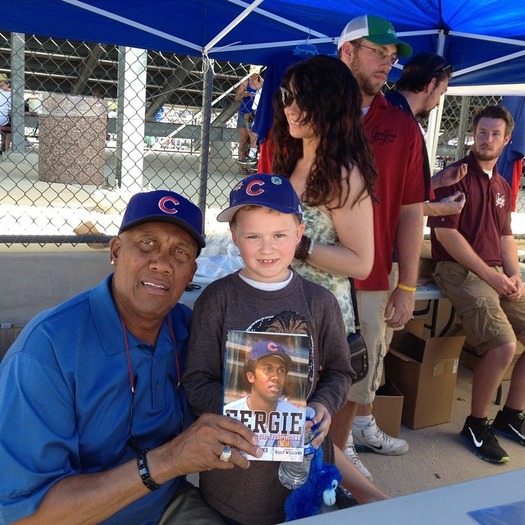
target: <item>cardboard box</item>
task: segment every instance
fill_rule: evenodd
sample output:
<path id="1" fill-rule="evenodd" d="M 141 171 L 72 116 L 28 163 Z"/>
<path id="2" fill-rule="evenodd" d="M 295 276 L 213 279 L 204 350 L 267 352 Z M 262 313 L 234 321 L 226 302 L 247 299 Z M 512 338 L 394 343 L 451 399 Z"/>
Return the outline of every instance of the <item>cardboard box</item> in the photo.
<path id="1" fill-rule="evenodd" d="M 450 421 L 451 412 L 460 354 L 465 340 L 465 336 L 429 338 L 425 341 L 411 333 L 404 331 L 395 333 L 390 350 L 385 359 L 386 375 L 387 379 L 396 385 L 404 396 L 402 422 L 410 428 L 415 429 L 446 423 Z"/>
<path id="2" fill-rule="evenodd" d="M 398 388 L 391 382 L 388 382 L 377 390 L 375 399 L 373 405 L 373 414 L 379 427 L 390 436 L 396 437 L 400 436 L 401 423 L 404 397 Z"/>
<path id="3" fill-rule="evenodd" d="M 480 358 L 475 352 L 474 349 L 469 350 L 468 348 L 465 348 L 461 355 L 461 361 L 463 365 L 472 370 L 475 369 Z M 506 380 L 510 380 L 515 365 L 525 350 L 525 348 L 522 343 L 518 341 L 517 344 L 516 353 L 511 364 L 509 366 L 505 372 L 503 376 L 502 381 Z"/>

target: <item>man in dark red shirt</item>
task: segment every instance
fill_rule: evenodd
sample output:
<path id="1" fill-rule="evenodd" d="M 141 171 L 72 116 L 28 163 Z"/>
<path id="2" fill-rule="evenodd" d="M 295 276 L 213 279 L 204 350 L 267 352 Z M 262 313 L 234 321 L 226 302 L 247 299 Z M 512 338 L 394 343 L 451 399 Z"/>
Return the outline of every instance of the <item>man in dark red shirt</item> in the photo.
<path id="1" fill-rule="evenodd" d="M 431 228 L 432 255 L 438 262 L 435 274 L 436 283 L 455 308 L 466 334 L 468 343 L 473 346 L 481 358 L 473 376 L 471 411 L 461 432 L 463 438 L 476 455 L 487 461 L 502 463 L 509 461 L 508 455 L 499 444 L 494 432 L 515 440 L 525 446 L 525 354 L 519 359 L 514 368 L 506 404 L 498 413 L 492 425 L 488 421 L 490 403 L 516 351 L 517 338 L 525 344 L 525 290 L 518 260 L 516 243 L 511 230 L 511 191 L 505 180 L 497 173 L 496 164 L 504 146 L 509 142 L 514 125 L 512 117 L 503 106 L 490 106 L 480 111 L 473 119 L 474 143 L 470 154 L 455 164 L 467 162 L 468 174 L 457 184 L 435 190 L 438 199 L 459 190 L 466 194 L 466 203 L 461 214 L 429 218 L 428 223 Z"/>
<path id="2" fill-rule="evenodd" d="M 425 186 L 423 174 L 423 137 L 414 118 L 387 101 L 381 90 L 394 64 L 398 62 L 398 57 L 409 57 L 412 52 L 411 46 L 398 39 L 392 24 L 388 20 L 374 15 L 363 15 L 351 20 L 343 30 L 338 42 L 338 54 L 357 80 L 362 96 L 362 108 L 366 135 L 372 148 L 378 174 L 375 190 L 378 201 L 374 206 L 374 263 L 371 273 L 365 280 L 355 281 L 361 332 L 368 348 L 369 371 L 365 379 L 351 386 L 348 393 L 348 403 L 335 416 L 331 427 L 334 442 L 344 449 L 345 454 L 365 476 L 371 478 L 370 473 L 362 463 L 356 451 L 355 445 L 386 455 L 402 455 L 410 448 L 405 440 L 390 436 L 379 428 L 372 414 L 372 405 L 382 378 L 383 362 L 387 350 L 386 337 L 387 328 L 399 328 L 411 319 L 414 310 L 416 283 L 423 230 L 423 202 L 425 198 Z M 399 277 L 392 269 L 393 245 L 397 245 Z"/>

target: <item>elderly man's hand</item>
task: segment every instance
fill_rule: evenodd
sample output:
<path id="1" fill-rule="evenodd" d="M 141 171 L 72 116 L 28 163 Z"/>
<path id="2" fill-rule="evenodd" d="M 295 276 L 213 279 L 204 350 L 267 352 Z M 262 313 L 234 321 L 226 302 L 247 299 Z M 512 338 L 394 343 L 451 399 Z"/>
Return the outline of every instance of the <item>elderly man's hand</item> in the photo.
<path id="1" fill-rule="evenodd" d="M 258 440 L 254 433 L 237 420 L 230 417 L 212 414 L 204 414 L 184 432 L 165 445 L 167 454 L 176 475 L 182 475 L 214 469 L 231 469 L 235 466 L 245 469 L 249 467 L 249 461 L 239 451 L 243 451 L 257 457 L 262 456 L 263 451 L 257 446 Z M 221 455 L 225 450 L 228 446 L 231 450 L 231 456 L 228 461 L 220 460 Z"/>

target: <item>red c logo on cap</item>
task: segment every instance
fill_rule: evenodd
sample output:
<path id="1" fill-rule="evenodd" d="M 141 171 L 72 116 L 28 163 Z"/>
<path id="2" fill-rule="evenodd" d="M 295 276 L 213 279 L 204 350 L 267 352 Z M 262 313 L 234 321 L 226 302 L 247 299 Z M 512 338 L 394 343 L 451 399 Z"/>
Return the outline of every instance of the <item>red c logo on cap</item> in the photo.
<path id="1" fill-rule="evenodd" d="M 272 352 L 277 352 L 279 350 L 276 344 L 272 342 L 269 342 L 267 346 L 268 350 Z"/>
<path id="2" fill-rule="evenodd" d="M 246 193 L 251 196 L 256 196 L 262 194 L 265 190 L 260 186 L 264 186 L 264 182 L 260 180 L 253 180 L 247 185 L 246 189 Z"/>
<path id="3" fill-rule="evenodd" d="M 169 196 L 168 196 L 161 198 L 158 204 L 159 207 L 162 212 L 168 214 L 175 214 L 179 211 L 175 207 L 179 205 L 179 201 L 176 198 Z M 170 207 L 166 206 L 166 205 L 170 203 L 172 203 Z"/>

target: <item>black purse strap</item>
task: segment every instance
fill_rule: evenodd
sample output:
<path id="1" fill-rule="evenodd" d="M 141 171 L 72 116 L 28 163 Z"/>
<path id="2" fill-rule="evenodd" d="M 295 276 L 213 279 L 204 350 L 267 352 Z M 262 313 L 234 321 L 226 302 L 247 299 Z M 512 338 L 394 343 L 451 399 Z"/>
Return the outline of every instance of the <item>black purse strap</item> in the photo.
<path id="1" fill-rule="evenodd" d="M 353 278 L 349 278 L 351 290 L 351 297 L 354 313 L 354 317 L 356 330 L 360 329 L 360 324 L 358 311 L 357 306 L 357 300 L 355 288 L 354 284 L 354 280 Z"/>

